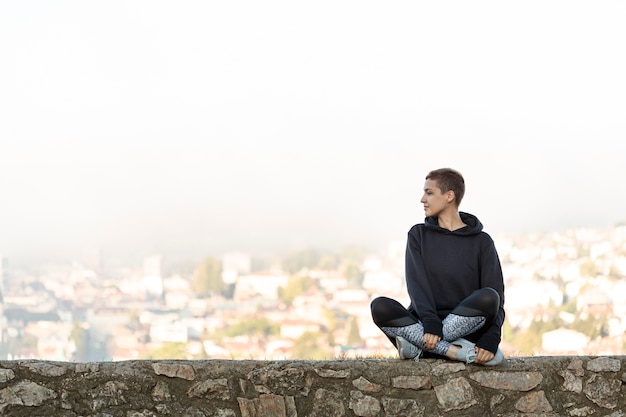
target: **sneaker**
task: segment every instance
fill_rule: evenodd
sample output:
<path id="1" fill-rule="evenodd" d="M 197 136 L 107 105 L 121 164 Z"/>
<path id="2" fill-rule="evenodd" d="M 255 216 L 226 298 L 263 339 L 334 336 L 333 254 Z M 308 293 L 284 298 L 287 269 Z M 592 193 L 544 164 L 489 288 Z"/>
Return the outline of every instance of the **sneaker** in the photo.
<path id="1" fill-rule="evenodd" d="M 404 338 L 400 336 L 396 336 L 396 344 L 398 351 L 400 359 L 412 359 L 417 362 L 419 359 L 422 352 L 422 349 L 412 344 Z"/>
<path id="2" fill-rule="evenodd" d="M 460 348 L 456 355 L 457 360 L 468 363 L 473 363 L 476 357 L 475 344 L 463 338 L 460 338 L 450 343 L 454 345 L 460 346 Z M 498 348 L 494 358 L 483 364 L 487 366 L 492 366 L 500 364 L 504 360 L 504 355 L 502 351 Z"/>
<path id="3" fill-rule="evenodd" d="M 485 363 L 485 365 L 490 366 L 492 366 L 500 364 L 504 359 L 504 353 L 502 352 L 500 348 L 498 348 L 494 356 L 494 358 L 489 361 Z"/>

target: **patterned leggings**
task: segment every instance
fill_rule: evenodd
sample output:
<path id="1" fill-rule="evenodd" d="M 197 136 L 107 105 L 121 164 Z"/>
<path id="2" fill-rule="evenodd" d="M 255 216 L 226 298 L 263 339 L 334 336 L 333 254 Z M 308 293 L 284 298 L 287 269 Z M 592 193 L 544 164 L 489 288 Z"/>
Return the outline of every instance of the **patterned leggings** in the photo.
<path id="1" fill-rule="evenodd" d="M 487 321 L 496 315 L 499 307 L 499 295 L 493 288 L 482 288 L 474 292 L 460 303 L 442 322 L 443 328 L 443 337 L 430 352 L 440 355 L 445 355 L 452 341 L 472 333 L 483 327 Z M 425 350 L 424 341 L 424 329 L 422 323 L 397 301 L 387 297 L 378 297 L 372 301 L 371 306 L 372 317 L 375 323 L 395 345 L 395 337 L 400 336 L 421 349 Z"/>

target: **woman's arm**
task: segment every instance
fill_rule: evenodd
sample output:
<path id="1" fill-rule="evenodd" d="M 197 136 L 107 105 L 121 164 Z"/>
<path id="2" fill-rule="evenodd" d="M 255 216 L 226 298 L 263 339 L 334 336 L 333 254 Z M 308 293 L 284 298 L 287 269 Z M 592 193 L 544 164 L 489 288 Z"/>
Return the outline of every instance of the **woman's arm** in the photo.
<path id="1" fill-rule="evenodd" d="M 414 227 L 408 234 L 405 258 L 405 271 L 407 288 L 411 303 L 410 309 L 414 310 L 417 314 L 424 327 L 425 334 L 432 334 L 442 338 L 443 334 L 442 323 L 435 308 L 435 302 L 433 293 L 427 278 L 422 257 L 422 253 L 419 240 L 415 234 L 417 232 Z"/>
<path id="2" fill-rule="evenodd" d="M 490 287 L 496 290 L 500 297 L 500 303 L 498 311 L 494 319 L 490 322 L 489 327 L 477 342 L 477 346 L 493 353 L 496 352 L 502 336 L 501 332 L 505 317 L 504 304 L 504 280 L 501 265 L 498 254 L 493 241 L 487 234 L 488 237 L 482 245 L 481 252 L 481 278 L 480 276 L 481 287 Z"/>

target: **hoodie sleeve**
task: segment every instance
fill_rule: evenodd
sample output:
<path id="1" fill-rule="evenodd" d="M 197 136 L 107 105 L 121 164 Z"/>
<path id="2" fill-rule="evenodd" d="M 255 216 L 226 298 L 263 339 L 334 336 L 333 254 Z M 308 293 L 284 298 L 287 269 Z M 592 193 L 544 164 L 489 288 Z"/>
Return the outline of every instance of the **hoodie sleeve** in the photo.
<path id="1" fill-rule="evenodd" d="M 420 319 L 424 327 L 424 332 L 437 335 L 443 338 L 442 322 L 436 311 L 434 296 L 427 277 L 423 262 L 420 243 L 414 234 L 412 229 L 408 234 L 407 245 L 405 259 L 405 270 L 407 289 L 411 302 L 410 308 L 416 312 Z"/>
<path id="2" fill-rule="evenodd" d="M 481 274 L 480 279 L 481 283 L 481 287 L 490 287 L 496 290 L 500 296 L 500 303 L 498 312 L 493 320 L 488 324 L 489 326 L 485 332 L 475 344 L 480 347 L 489 351 L 495 353 L 501 340 L 501 332 L 505 317 L 504 304 L 504 283 L 501 265 L 493 240 L 489 237 L 481 249 Z"/>

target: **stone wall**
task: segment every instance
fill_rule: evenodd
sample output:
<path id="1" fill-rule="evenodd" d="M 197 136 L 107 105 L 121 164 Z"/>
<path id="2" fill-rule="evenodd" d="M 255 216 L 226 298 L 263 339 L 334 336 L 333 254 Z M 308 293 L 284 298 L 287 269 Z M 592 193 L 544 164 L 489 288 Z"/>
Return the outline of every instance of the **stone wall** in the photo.
<path id="1" fill-rule="evenodd" d="M 157 416 L 201 417 L 294 417 L 375 416 L 379 417 L 496 416 L 554 417 L 561 416 L 626 417 L 626 356 L 611 357 L 533 357 L 508 359 L 499 367 L 487 367 L 426 358 L 419 362 L 384 359 L 317 361 L 230 361 L 226 360 L 182 361 L 171 360 L 80 363 L 32 361 L 0 361 L 0 415 L 17 417 L 48 416 L 138 417 Z"/>

